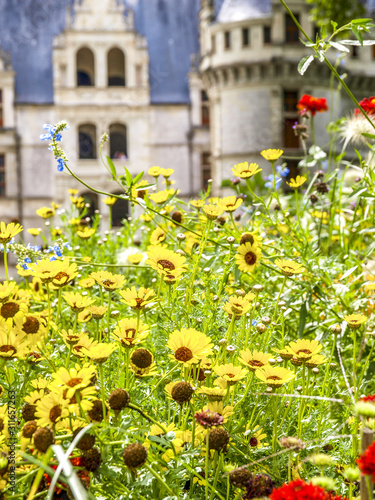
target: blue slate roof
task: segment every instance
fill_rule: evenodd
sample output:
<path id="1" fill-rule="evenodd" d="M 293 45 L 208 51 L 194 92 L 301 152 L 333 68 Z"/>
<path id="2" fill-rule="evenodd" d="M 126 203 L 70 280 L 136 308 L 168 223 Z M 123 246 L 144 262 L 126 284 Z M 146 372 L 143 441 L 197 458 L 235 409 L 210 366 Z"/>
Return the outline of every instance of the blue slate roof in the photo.
<path id="1" fill-rule="evenodd" d="M 198 16 L 201 0 L 124 0 L 125 4 L 135 10 L 135 29 L 147 37 L 149 49 L 150 69 L 151 99 L 153 103 L 187 103 L 189 99 L 187 74 L 190 68 L 190 54 L 199 52 Z M 16 72 L 16 97 L 18 102 L 36 103 L 40 104 L 53 102 L 52 57 L 52 38 L 61 32 L 65 25 L 65 7 L 73 0 L 0 0 L 0 46 L 6 51 L 10 51 L 13 65 Z"/>

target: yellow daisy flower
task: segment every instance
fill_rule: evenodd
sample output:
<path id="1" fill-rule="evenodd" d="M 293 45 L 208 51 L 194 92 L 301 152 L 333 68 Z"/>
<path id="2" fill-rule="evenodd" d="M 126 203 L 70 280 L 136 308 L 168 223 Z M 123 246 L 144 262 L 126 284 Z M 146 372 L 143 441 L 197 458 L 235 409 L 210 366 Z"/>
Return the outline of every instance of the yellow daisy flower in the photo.
<path id="1" fill-rule="evenodd" d="M 5 282 L 4 283 L 0 283 L 0 303 L 2 303 L 6 302 L 16 293 L 18 289 L 18 284 L 14 281 L 10 281 L 9 283 Z"/>
<path id="2" fill-rule="evenodd" d="M 74 292 L 65 292 L 63 296 L 65 300 L 71 308 L 73 312 L 80 312 L 92 305 L 95 301 L 95 299 L 91 297 L 86 296 L 82 296 L 81 294 Z"/>
<path id="3" fill-rule="evenodd" d="M 152 193 L 149 197 L 154 203 L 158 204 L 162 204 L 166 202 L 174 193 L 174 191 L 173 189 L 171 194 L 170 190 L 163 190 L 165 191 L 160 191 L 156 193 Z"/>
<path id="4" fill-rule="evenodd" d="M 94 319 L 100 319 L 104 316 L 107 311 L 107 307 L 105 306 L 97 306 L 93 305 L 88 308 L 88 309 Z"/>
<path id="5" fill-rule="evenodd" d="M 364 315 L 360 314 L 350 314 L 352 315 L 348 315 L 344 316 L 344 319 L 352 329 L 356 329 L 360 328 L 362 324 L 366 322 L 369 318 Z"/>
<path id="6" fill-rule="evenodd" d="M 222 214 L 224 210 L 222 206 L 210 204 L 208 205 L 203 206 L 203 211 L 208 219 L 210 220 L 214 220 Z"/>
<path id="7" fill-rule="evenodd" d="M 315 340 L 299 339 L 295 342 L 291 342 L 287 348 L 292 353 L 294 357 L 303 361 L 308 360 L 314 355 L 319 353 L 322 349 L 324 347 Z"/>
<path id="8" fill-rule="evenodd" d="M 93 361 L 93 362 L 101 364 L 105 362 L 113 352 L 117 349 L 117 344 L 99 343 L 95 345 L 91 344 L 89 348 L 83 348 L 82 351 L 85 355 Z"/>
<path id="9" fill-rule="evenodd" d="M 153 176 L 151 177 L 158 178 L 161 174 L 161 168 L 157 166 L 152 166 L 148 171 L 148 175 Z"/>
<path id="10" fill-rule="evenodd" d="M 144 199 L 144 197 L 148 195 L 148 191 L 146 188 L 146 190 L 143 188 L 149 184 L 146 180 L 141 180 L 141 181 L 134 185 L 132 189 L 132 197 L 135 198 L 139 198 Z"/>
<path id="11" fill-rule="evenodd" d="M 262 237 L 257 234 L 257 231 L 253 231 L 251 232 L 246 232 L 242 234 L 240 241 L 240 245 L 242 245 L 246 243 L 249 243 L 260 248 L 262 247 Z"/>
<path id="12" fill-rule="evenodd" d="M 96 230 L 93 228 L 84 227 L 81 229 L 77 229 L 77 230 L 76 234 L 82 239 L 88 239 L 96 233 Z"/>
<path id="13" fill-rule="evenodd" d="M 238 366 L 236 366 L 232 363 L 228 363 L 226 364 L 213 367 L 213 371 L 223 380 L 229 385 L 233 385 L 240 380 L 248 376 L 248 371 Z"/>
<path id="14" fill-rule="evenodd" d="M 158 227 L 151 233 L 150 240 L 150 244 L 153 245 L 157 245 L 163 242 L 166 238 L 166 232 L 162 229 L 159 227 Z"/>
<path id="15" fill-rule="evenodd" d="M 255 375 L 263 382 L 269 386 L 273 388 L 277 388 L 290 381 L 295 378 L 296 374 L 290 370 L 284 368 L 278 367 L 274 367 L 269 365 L 255 371 Z"/>
<path id="16" fill-rule="evenodd" d="M 267 353 L 259 352 L 255 350 L 251 353 L 250 349 L 247 349 L 240 351 L 239 356 L 240 354 L 239 361 L 243 364 L 250 370 L 254 372 L 258 369 L 268 365 L 269 359 L 271 359 L 272 355 Z"/>
<path id="17" fill-rule="evenodd" d="M 72 347 L 72 354 L 78 357 L 83 358 L 86 356 L 85 351 L 85 349 L 88 350 L 92 347 L 97 346 L 98 342 L 92 339 L 87 335 L 86 334 L 82 334 L 79 339 Z"/>
<path id="18" fill-rule="evenodd" d="M 304 266 L 300 264 L 291 260 L 281 259 L 276 259 L 275 262 L 276 265 L 281 271 L 284 276 L 291 276 L 295 274 L 299 274 L 304 272 L 305 271 Z"/>
<path id="19" fill-rule="evenodd" d="M 250 163 L 250 165 L 247 161 L 235 165 L 232 169 L 233 174 L 237 177 L 244 179 L 249 178 L 262 171 L 262 170 L 257 163 Z"/>
<path id="20" fill-rule="evenodd" d="M 266 149 L 268 150 L 264 150 L 260 153 L 266 160 L 271 162 L 276 160 L 283 154 L 283 150 L 279 149 Z"/>
<path id="21" fill-rule="evenodd" d="M 208 400 L 213 402 L 218 401 L 222 401 L 226 394 L 226 390 L 222 389 L 218 387 L 213 388 L 207 387 L 202 387 L 197 390 L 197 394 L 202 394 L 206 396 Z"/>
<path id="22" fill-rule="evenodd" d="M 15 333 L 15 331 L 9 331 L 2 323 L 0 326 L 0 359 L 10 360 L 24 356 L 27 351 L 29 346 L 26 335 L 24 334 Z"/>
<path id="23" fill-rule="evenodd" d="M 318 354 L 314 355 L 310 358 L 311 359 L 305 361 L 305 365 L 309 368 L 313 368 L 318 366 L 327 362 L 328 360 L 325 356 Z"/>
<path id="24" fill-rule="evenodd" d="M 95 285 L 96 281 L 95 282 L 94 278 L 83 278 L 85 279 L 81 279 L 77 284 L 83 288 L 87 289 L 91 288 Z"/>
<path id="25" fill-rule="evenodd" d="M 108 197 L 103 200 L 106 205 L 111 206 L 115 204 L 117 200 L 117 198 L 115 197 Z"/>
<path id="26" fill-rule="evenodd" d="M 203 207 L 205 204 L 205 200 L 190 200 L 190 204 L 194 207 L 199 209 Z"/>
<path id="27" fill-rule="evenodd" d="M 183 366 L 188 367 L 192 364 L 198 363 L 202 359 L 211 355 L 212 355 L 212 350 L 213 344 L 211 343 L 211 339 L 204 334 L 192 328 L 187 329 L 183 328 L 180 330 L 175 330 L 170 336 L 167 345 L 173 352 L 173 354 L 168 356 L 173 360 L 183 364 Z"/>
<path id="28" fill-rule="evenodd" d="M 51 381 L 44 378 L 38 378 L 31 381 L 32 388 L 33 387 L 37 390 L 46 390 L 48 387 Z"/>
<path id="29" fill-rule="evenodd" d="M 81 366 L 77 364 L 69 370 L 63 367 L 59 368 L 58 371 L 52 374 L 53 380 L 49 387 L 52 392 L 62 395 L 64 399 L 69 401 L 69 404 L 77 404 L 75 396 L 76 391 L 79 391 L 80 399 L 88 397 L 96 393 L 96 389 L 92 384 L 92 383 L 96 376 L 96 368 L 88 363 Z"/>
<path id="30" fill-rule="evenodd" d="M 240 245 L 235 256 L 235 260 L 238 267 L 240 271 L 243 271 L 247 273 L 250 273 L 254 271 L 255 267 L 259 266 L 261 253 L 260 249 L 257 245 L 253 245 L 249 242 L 247 242 L 241 245 Z"/>
<path id="31" fill-rule="evenodd" d="M 122 298 L 121 302 L 122 302 L 129 306 L 134 310 L 144 309 L 147 305 L 151 304 L 154 300 L 155 294 L 154 290 L 142 287 L 137 291 L 136 287 L 135 286 L 118 292 Z"/>
<path id="32" fill-rule="evenodd" d="M 20 316 L 15 319 L 15 332 L 22 332 L 22 334 L 26 334 L 28 342 L 32 345 L 34 345 L 40 340 L 46 337 L 48 332 L 46 319 L 41 315 L 37 313 L 27 313 L 24 315 Z"/>
<path id="33" fill-rule="evenodd" d="M 75 195 L 79 193 L 79 190 L 77 189 L 70 188 L 69 190 L 68 188 L 68 193 L 71 195 Z"/>
<path id="34" fill-rule="evenodd" d="M 157 246 L 156 246 L 147 253 L 148 258 L 145 263 L 149 265 L 156 270 L 161 274 L 170 274 L 177 270 L 183 270 L 186 266 L 186 258 L 183 256 L 174 252 L 174 251 Z"/>
<path id="35" fill-rule="evenodd" d="M 23 318 L 28 311 L 27 303 L 19 301 L 11 300 L 1 304 L 0 309 L 0 323 L 6 323 L 10 329 L 16 320 Z"/>
<path id="36" fill-rule="evenodd" d="M 42 231 L 42 229 L 40 228 L 30 228 L 26 231 L 33 236 L 35 236 L 35 237 L 39 235 Z"/>
<path id="37" fill-rule="evenodd" d="M 49 283 L 53 281 L 60 272 L 65 272 L 66 268 L 66 262 L 63 260 L 49 260 L 47 257 L 46 259 L 42 259 L 34 263 L 29 264 L 29 267 L 32 273 L 32 275 L 39 279 L 43 283 Z"/>
<path id="38" fill-rule="evenodd" d="M 65 259 L 61 261 L 62 267 L 61 271 L 56 274 L 51 283 L 52 287 L 61 288 L 69 284 L 78 274 L 78 269 L 76 263 L 70 263 L 69 259 Z"/>
<path id="39" fill-rule="evenodd" d="M 20 224 L 16 223 L 12 223 L 6 224 L 2 220 L 0 223 L 0 244 L 4 244 L 8 243 L 11 239 L 23 230 L 23 228 Z"/>
<path id="40" fill-rule="evenodd" d="M 268 443 L 262 443 L 262 442 L 267 436 L 268 435 L 264 433 L 262 428 L 258 428 L 257 430 L 253 431 L 252 431 L 248 429 L 246 430 L 245 435 L 247 438 L 251 447 L 259 449 L 263 447 L 264 446 L 268 446 Z"/>
<path id="41" fill-rule="evenodd" d="M 169 168 L 170 169 L 160 168 L 160 175 L 161 175 L 165 178 L 169 178 L 174 172 L 174 170 Z"/>
<path id="42" fill-rule="evenodd" d="M 136 265 L 140 264 L 142 262 L 143 258 L 143 254 L 139 253 L 135 253 L 128 256 L 127 259 L 131 264 Z"/>
<path id="43" fill-rule="evenodd" d="M 113 334 L 117 340 L 119 340 L 124 347 L 131 347 L 135 345 L 139 344 L 145 340 L 149 333 L 149 326 L 145 324 L 139 319 L 138 330 L 137 332 L 137 318 L 125 318 L 120 320 L 117 327 L 114 329 Z"/>
<path id="44" fill-rule="evenodd" d="M 64 418 L 69 416 L 68 406 L 68 402 L 60 398 L 60 396 L 52 392 L 47 395 L 44 395 L 36 404 L 36 412 L 37 422 L 39 427 L 50 426 L 54 426 Z"/>
<path id="45" fill-rule="evenodd" d="M 125 277 L 121 275 L 112 273 L 107 271 L 99 271 L 97 272 L 92 272 L 90 275 L 96 282 L 98 284 L 108 291 L 115 290 L 123 287 L 125 283 Z"/>
<path id="46" fill-rule="evenodd" d="M 61 236 L 63 232 L 61 228 L 57 227 L 51 229 L 51 235 L 55 237 L 60 236 Z"/>
<path id="47" fill-rule="evenodd" d="M 243 297 L 234 295 L 229 298 L 229 301 L 225 303 L 223 307 L 230 317 L 234 314 L 238 318 L 246 313 L 250 310 L 252 306 L 250 302 Z"/>
<path id="48" fill-rule="evenodd" d="M 225 212 L 232 212 L 239 208 L 243 202 L 244 201 L 240 198 L 235 197 L 237 196 L 227 196 L 229 197 L 222 198 L 220 202 L 221 207 L 222 207 Z"/>
<path id="49" fill-rule="evenodd" d="M 55 211 L 53 208 L 49 207 L 41 207 L 40 209 L 36 210 L 36 214 L 45 219 L 47 219 L 52 217 L 55 215 Z"/>
<path id="50" fill-rule="evenodd" d="M 303 185 L 306 182 L 307 178 L 303 176 L 297 176 L 296 179 L 290 179 L 290 182 L 287 182 L 287 183 L 291 188 L 296 189 Z"/>

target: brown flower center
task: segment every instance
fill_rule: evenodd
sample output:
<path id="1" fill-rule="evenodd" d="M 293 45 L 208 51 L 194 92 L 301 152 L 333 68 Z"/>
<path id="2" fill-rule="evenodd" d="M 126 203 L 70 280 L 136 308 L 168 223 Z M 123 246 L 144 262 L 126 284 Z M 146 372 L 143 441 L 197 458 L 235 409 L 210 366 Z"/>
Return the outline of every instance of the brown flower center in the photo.
<path id="1" fill-rule="evenodd" d="M 164 270 L 166 269 L 173 270 L 175 269 L 175 265 L 171 262 L 167 260 L 163 259 L 157 261 L 157 264 L 161 266 L 163 269 Z"/>
<path id="2" fill-rule="evenodd" d="M 226 376 L 228 376 L 230 378 L 234 378 L 235 376 L 235 375 L 231 373 L 227 373 Z"/>
<path id="3" fill-rule="evenodd" d="M 62 412 L 60 405 L 57 405 L 52 408 L 51 409 L 49 413 L 49 418 L 52 423 L 55 423 L 60 416 L 61 416 Z"/>
<path id="4" fill-rule="evenodd" d="M 17 352 L 15 347 L 11 345 L 4 345 L 0 346 L 0 352 L 7 353 L 10 351 L 12 351 L 14 352 L 10 355 L 14 355 Z"/>
<path id="5" fill-rule="evenodd" d="M 252 437 L 251 437 L 249 442 L 251 447 L 256 447 L 258 444 L 258 439 L 254 436 Z"/>
<path id="6" fill-rule="evenodd" d="M 26 319 L 25 323 L 23 325 L 22 329 L 25 333 L 30 334 L 34 334 L 38 333 L 39 329 L 39 323 L 38 319 L 32 316 L 27 316 Z"/>
<path id="7" fill-rule="evenodd" d="M 189 348 L 185 347 L 181 347 L 177 349 L 175 353 L 175 358 L 179 361 L 186 362 L 192 359 L 193 357 L 192 351 Z"/>
<path id="8" fill-rule="evenodd" d="M 267 377 L 267 380 L 282 380 L 282 378 L 278 376 L 274 375 Z"/>
<path id="9" fill-rule="evenodd" d="M 106 279 L 102 281 L 102 285 L 106 287 L 107 286 L 111 286 L 115 284 L 116 283 L 108 279 Z"/>
<path id="10" fill-rule="evenodd" d="M 13 302 L 6 302 L 1 308 L 1 316 L 6 319 L 14 317 L 16 313 L 20 310 L 20 306 L 17 303 Z"/>
<path id="11" fill-rule="evenodd" d="M 301 350 L 297 351 L 297 355 L 301 353 L 309 354 L 313 354 L 312 353 L 309 349 L 299 349 Z"/>
<path id="12" fill-rule="evenodd" d="M 63 284 L 67 283 L 69 279 L 69 275 L 66 273 L 62 271 L 61 270 L 55 277 L 53 281 L 57 281 L 59 285 L 60 284 L 63 283 Z"/>
<path id="13" fill-rule="evenodd" d="M 67 385 L 70 387 L 74 387 L 82 382 L 83 379 L 81 378 L 73 378 L 69 380 L 66 384 Z"/>
<path id="14" fill-rule="evenodd" d="M 258 360 L 252 359 L 254 360 L 251 360 L 247 363 L 251 366 L 261 367 L 264 366 L 264 363 Z"/>
<path id="15" fill-rule="evenodd" d="M 245 262 L 249 265 L 254 265 L 256 262 L 257 261 L 257 257 L 255 253 L 251 251 L 250 251 L 246 253 L 244 259 L 245 257 Z"/>
<path id="16" fill-rule="evenodd" d="M 134 338 L 136 331 L 136 329 L 132 328 L 130 328 L 126 330 L 125 333 L 131 337 L 129 338 Z"/>

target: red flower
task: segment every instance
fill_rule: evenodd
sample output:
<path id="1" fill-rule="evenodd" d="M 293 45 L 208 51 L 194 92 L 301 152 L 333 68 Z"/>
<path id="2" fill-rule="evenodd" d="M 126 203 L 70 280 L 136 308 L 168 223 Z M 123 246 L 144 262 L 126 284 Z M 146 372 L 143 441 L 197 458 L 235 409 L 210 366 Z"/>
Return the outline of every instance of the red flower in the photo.
<path id="1" fill-rule="evenodd" d="M 364 454 L 360 455 L 356 462 L 363 475 L 372 475 L 372 479 L 375 480 L 375 442 L 365 450 Z"/>
<path id="2" fill-rule="evenodd" d="M 375 403 L 375 395 L 367 395 L 369 396 L 365 396 L 359 399 L 359 401 L 364 402 L 366 402 Z"/>
<path id="3" fill-rule="evenodd" d="M 375 114 L 375 96 L 371 96 L 373 97 L 365 98 L 359 102 L 360 106 L 363 108 L 366 113 L 371 114 L 369 115 Z M 359 114 L 361 113 L 359 109 L 355 109 L 355 114 Z"/>
<path id="4" fill-rule="evenodd" d="M 319 486 L 315 486 L 310 483 L 308 484 L 301 480 L 295 480 L 273 491 L 270 496 L 270 500 L 329 500 L 330 498 L 329 494 L 325 490 Z"/>
<path id="5" fill-rule="evenodd" d="M 300 110 L 300 115 L 307 114 L 309 111 L 313 117 L 317 112 L 323 112 L 328 110 L 327 102 L 325 98 L 316 98 L 312 96 L 305 94 L 299 101 L 297 105 L 297 109 Z"/>

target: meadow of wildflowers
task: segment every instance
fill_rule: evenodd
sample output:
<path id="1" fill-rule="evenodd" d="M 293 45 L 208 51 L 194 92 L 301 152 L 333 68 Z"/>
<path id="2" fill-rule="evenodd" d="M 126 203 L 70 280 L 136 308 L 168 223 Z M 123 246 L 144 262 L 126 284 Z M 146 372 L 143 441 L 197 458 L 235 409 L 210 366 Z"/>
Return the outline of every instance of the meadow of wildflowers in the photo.
<path id="1" fill-rule="evenodd" d="M 173 169 L 156 166 L 133 178 L 126 169 L 119 175 L 109 157 L 105 164 L 115 184 L 123 188 L 124 195 L 112 195 L 93 188 L 111 208 L 121 196 L 130 202 L 132 213 L 120 228 L 100 233 L 100 213 L 87 220 L 87 207 L 77 190 L 70 189 L 71 205 L 65 211 L 54 204 L 38 209 L 42 227 L 27 229 L 36 242 L 34 246 L 22 244 L 23 229 L 18 223 L 0 224 L 0 241 L 4 255 L 6 278 L 0 286 L 0 497 L 6 499 L 203 499 L 340 500 L 371 497 L 375 468 L 375 450 L 371 435 L 375 425 L 374 338 L 375 279 L 374 238 L 374 149 L 375 97 L 364 98 L 349 116 L 329 126 L 332 142 L 341 134 L 346 149 L 355 143 L 356 153 L 346 157 L 338 152 L 339 142 L 333 142 L 327 154 L 314 140 L 314 115 L 326 112 L 330 104 L 325 99 L 304 95 L 297 106 L 301 116 L 294 129 L 307 152 L 294 176 L 286 167 L 281 148 L 260 151 L 273 173 L 267 176 L 258 164 L 245 162 L 233 166 L 232 195 L 214 198 L 209 190 L 192 200 L 183 200 L 173 182 Z M 59 171 L 79 179 L 60 145 L 68 124 L 46 125 L 41 139 L 48 141 Z M 17 279 L 9 279 L 7 252 L 18 255 Z"/>

